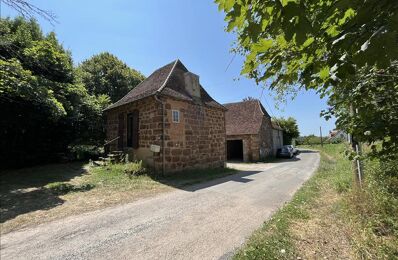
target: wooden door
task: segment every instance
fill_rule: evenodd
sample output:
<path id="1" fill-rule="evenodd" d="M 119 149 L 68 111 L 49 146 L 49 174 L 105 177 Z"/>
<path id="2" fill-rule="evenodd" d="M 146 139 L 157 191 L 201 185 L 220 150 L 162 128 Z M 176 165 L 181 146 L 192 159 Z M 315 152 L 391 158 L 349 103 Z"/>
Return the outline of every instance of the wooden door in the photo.
<path id="1" fill-rule="evenodd" d="M 124 114 L 122 113 L 121 112 L 118 116 L 118 137 L 119 135 L 118 144 L 118 150 L 123 150 L 124 132 Z"/>

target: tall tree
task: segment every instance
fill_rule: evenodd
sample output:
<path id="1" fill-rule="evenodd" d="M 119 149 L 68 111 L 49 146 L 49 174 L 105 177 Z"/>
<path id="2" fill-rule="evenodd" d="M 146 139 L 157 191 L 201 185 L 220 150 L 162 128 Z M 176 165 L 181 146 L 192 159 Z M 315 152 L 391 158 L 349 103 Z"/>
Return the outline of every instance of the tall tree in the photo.
<path id="1" fill-rule="evenodd" d="M 142 81 L 146 78 L 139 72 L 129 67 L 115 56 L 107 52 L 103 52 L 90 58 L 90 59 L 84 61 L 78 66 L 77 71 L 79 79 L 86 87 L 89 93 L 93 95 L 97 95 L 104 94 L 109 96 L 112 102 L 116 102 Z"/>
<path id="2" fill-rule="evenodd" d="M 331 114 L 342 115 L 351 122 L 341 125 L 356 133 L 358 139 L 369 141 L 382 140 L 384 153 L 398 154 L 398 143 L 395 121 L 381 120 L 372 121 L 371 117 L 358 115 L 353 105 L 361 105 L 359 110 L 368 111 L 376 102 L 380 108 L 374 118 L 385 116 L 396 119 L 396 115 L 390 109 L 395 107 L 398 101 L 394 95 L 383 103 L 377 102 L 380 97 L 374 93 L 382 93 L 384 88 L 393 92 L 397 86 L 396 74 L 386 73 L 394 70 L 394 61 L 398 61 L 398 1 L 383 0 L 262 0 L 216 0 L 220 9 L 226 13 L 227 31 L 236 31 L 237 37 L 235 51 L 246 57 L 241 73 L 272 89 L 282 97 L 289 93 L 295 93 L 302 88 L 316 90 L 322 97 L 332 95 L 328 117 Z M 374 135 L 375 129 L 366 130 L 366 126 L 379 124 L 378 129 L 388 129 L 386 136 Z M 356 97 L 368 98 L 367 104 L 358 104 Z M 350 106 L 355 113 L 342 113 L 350 110 Z M 359 121 L 360 117 L 362 127 L 355 123 Z M 362 87 L 366 85 L 373 88 Z"/>
<path id="3" fill-rule="evenodd" d="M 54 159 L 57 153 L 65 152 L 69 144 L 76 142 L 100 143 L 103 138 L 102 115 L 102 110 L 109 102 L 109 97 L 89 95 L 84 86 L 76 81 L 70 52 L 66 51 L 58 42 L 54 33 L 44 35 L 36 21 L 32 20 L 28 21 L 20 17 L 13 19 L 0 19 L 0 33 L 2 41 L 0 45 L 0 109 L 0 158 L 2 166 L 20 166 Z"/>
<path id="4" fill-rule="evenodd" d="M 273 118 L 272 120 L 278 124 L 283 130 L 283 142 L 285 145 L 290 144 L 292 144 L 292 140 L 299 137 L 300 133 L 298 127 L 296 119 L 292 117 L 285 118 L 281 117 L 279 118 Z"/>

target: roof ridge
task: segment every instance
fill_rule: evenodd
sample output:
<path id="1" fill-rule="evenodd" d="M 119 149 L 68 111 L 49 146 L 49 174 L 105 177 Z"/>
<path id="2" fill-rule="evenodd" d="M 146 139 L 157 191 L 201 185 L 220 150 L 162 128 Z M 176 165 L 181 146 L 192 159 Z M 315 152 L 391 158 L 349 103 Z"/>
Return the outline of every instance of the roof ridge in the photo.
<path id="1" fill-rule="evenodd" d="M 158 93 L 162 91 L 165 87 L 167 83 L 168 82 L 170 77 L 176 66 L 179 61 L 179 59 L 177 58 L 174 63 L 173 66 L 170 71 L 168 75 L 163 83 L 156 92 Z"/>
<path id="2" fill-rule="evenodd" d="M 257 105 L 258 105 L 261 112 L 263 116 L 266 116 L 263 110 L 263 107 L 265 111 L 265 109 L 262 105 L 260 101 L 261 100 L 257 100 Z"/>
<path id="3" fill-rule="evenodd" d="M 256 99 L 254 100 L 245 100 L 233 102 L 225 103 L 223 105 L 237 104 L 241 103 L 250 102 L 255 102 L 260 100 Z"/>

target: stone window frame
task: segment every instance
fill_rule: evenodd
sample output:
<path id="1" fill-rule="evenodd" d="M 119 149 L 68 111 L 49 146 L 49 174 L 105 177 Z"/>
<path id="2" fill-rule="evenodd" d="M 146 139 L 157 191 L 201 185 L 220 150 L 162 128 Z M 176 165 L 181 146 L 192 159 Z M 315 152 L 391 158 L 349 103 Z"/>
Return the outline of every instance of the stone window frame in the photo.
<path id="1" fill-rule="evenodd" d="M 175 109 L 173 109 L 172 112 L 172 122 L 175 123 L 180 123 L 180 111 Z M 175 116 L 176 114 L 176 118 Z"/>

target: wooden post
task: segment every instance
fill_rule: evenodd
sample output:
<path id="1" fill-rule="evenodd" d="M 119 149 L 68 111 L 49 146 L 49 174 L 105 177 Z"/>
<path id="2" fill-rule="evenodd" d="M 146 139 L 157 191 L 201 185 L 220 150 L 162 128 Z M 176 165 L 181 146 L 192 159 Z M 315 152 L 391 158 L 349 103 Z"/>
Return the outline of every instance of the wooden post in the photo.
<path id="1" fill-rule="evenodd" d="M 323 143 L 322 134 L 322 130 L 320 125 L 320 135 L 321 143 L 321 147 L 323 147 Z"/>
<path id="2" fill-rule="evenodd" d="M 354 178 L 356 186 L 360 188 L 361 190 L 362 186 L 362 170 L 361 163 L 359 159 L 354 159 L 352 164 L 353 166 Z M 359 142 L 356 141 L 353 135 L 354 134 L 350 134 L 350 142 L 352 149 L 356 154 L 358 157 L 361 153 L 361 151 Z M 354 112 L 354 109 L 352 105 L 350 107 L 350 113 L 352 117 L 357 111 L 355 110 Z"/>

